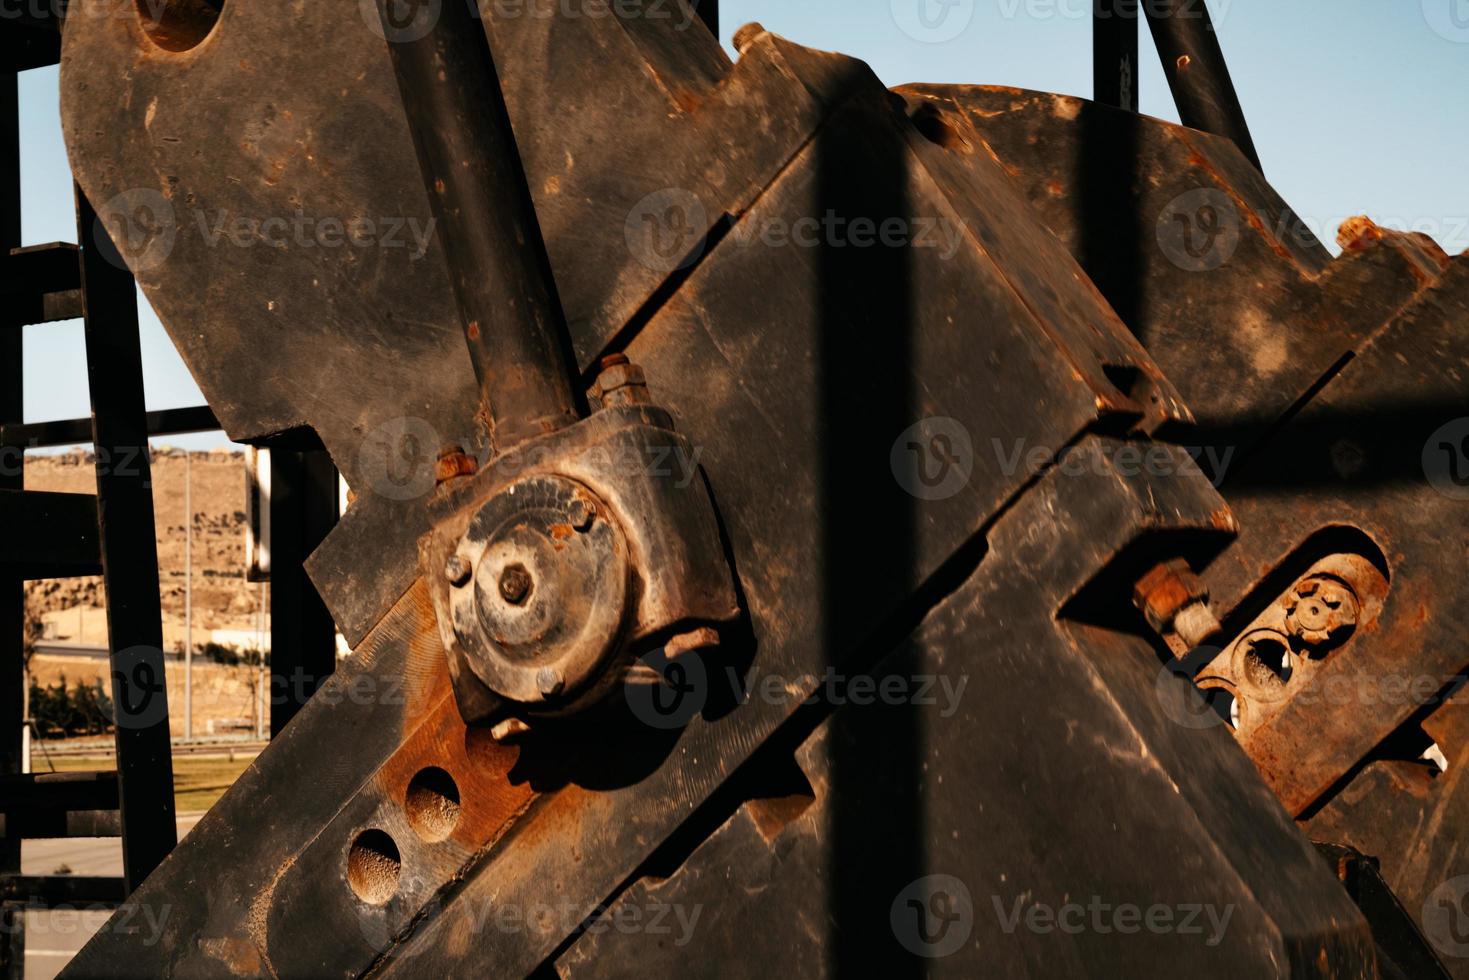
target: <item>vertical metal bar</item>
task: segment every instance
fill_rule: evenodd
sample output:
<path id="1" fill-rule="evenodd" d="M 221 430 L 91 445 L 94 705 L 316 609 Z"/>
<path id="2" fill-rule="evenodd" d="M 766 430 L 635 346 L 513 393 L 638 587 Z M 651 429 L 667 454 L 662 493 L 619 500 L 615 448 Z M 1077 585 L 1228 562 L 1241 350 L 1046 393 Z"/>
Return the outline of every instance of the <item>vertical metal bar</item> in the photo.
<path id="1" fill-rule="evenodd" d="M 83 193 L 76 189 L 85 339 L 97 467 L 97 502 L 111 662 L 125 885 L 131 893 L 177 844 L 167 693 L 163 652 L 160 588 L 135 283 Z"/>
<path id="2" fill-rule="evenodd" d="M 719 0 L 689 0 L 695 7 L 697 13 L 716 40 L 720 38 L 719 15 Z"/>
<path id="3" fill-rule="evenodd" d="M 410 41 L 419 31 L 403 32 L 389 10 L 395 0 L 378 0 L 405 110 L 450 273 L 493 444 L 498 452 L 571 423 L 579 417 L 579 400 L 571 385 L 573 363 L 567 327 L 483 24 L 465 2 L 446 2 L 426 35 Z"/>
<path id="4" fill-rule="evenodd" d="M 14 577 L 0 576 L 0 774 L 16 773 L 21 770 L 24 714 L 24 581 Z M 19 151 L 18 78 L 13 70 L 0 72 L 0 261 L 21 243 L 21 185 Z M 0 424 L 23 422 L 23 328 L 9 313 L 9 306 L 0 306 Z M 23 926 L 23 912 L 9 907 L 0 916 L 0 961 L 12 964 L 0 976 L 19 976 L 23 970 L 23 940 L 12 926 L 17 917 Z M 23 448 L 0 447 L 0 489 L 23 489 Z M 20 873 L 20 840 L 0 839 L 0 875 Z"/>
<path id="5" fill-rule="evenodd" d="M 193 599 L 192 594 L 193 576 L 192 565 L 194 511 L 192 501 L 192 453 L 186 450 L 185 461 L 185 631 L 183 663 L 184 667 L 184 715 L 183 736 L 186 742 L 193 739 L 192 692 L 192 662 L 194 646 L 193 619 Z"/>
<path id="6" fill-rule="evenodd" d="M 1258 170 L 1262 169 L 1205 0 L 1149 0 L 1145 8 L 1151 31 L 1183 125 L 1231 139 Z"/>
<path id="7" fill-rule="evenodd" d="M 0 980 L 24 980 L 25 972 L 25 906 L 18 903 L 0 904 Z"/>
<path id="8" fill-rule="evenodd" d="M 335 623 L 305 571 L 303 563 L 331 529 L 337 518 L 337 474 L 326 451 L 299 452 L 273 448 L 269 455 L 271 469 L 270 520 L 271 682 L 269 687 L 271 736 L 276 737 L 336 667 Z"/>
<path id="9" fill-rule="evenodd" d="M 1096 102 L 1135 112 L 1139 109 L 1138 87 L 1139 17 L 1138 0 L 1094 0 L 1093 17 L 1094 96 Z"/>

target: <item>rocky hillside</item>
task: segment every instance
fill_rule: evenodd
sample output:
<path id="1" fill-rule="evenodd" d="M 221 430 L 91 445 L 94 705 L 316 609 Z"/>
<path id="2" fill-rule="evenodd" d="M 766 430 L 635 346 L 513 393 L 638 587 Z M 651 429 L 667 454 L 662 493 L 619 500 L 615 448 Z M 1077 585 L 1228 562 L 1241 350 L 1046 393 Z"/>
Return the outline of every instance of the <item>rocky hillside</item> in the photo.
<path id="1" fill-rule="evenodd" d="M 239 451 L 190 452 L 192 477 L 194 608 L 196 643 L 204 643 L 213 629 L 256 629 L 262 586 L 245 581 L 245 456 Z M 179 644 L 184 616 L 185 487 L 186 453 L 181 450 L 156 447 L 151 461 L 166 646 Z M 28 612 L 45 620 L 51 639 L 100 645 L 106 640 L 101 578 L 36 581 L 27 585 Z M 28 454 L 25 466 L 26 489 L 94 494 L 95 474 L 91 453 L 73 452 L 57 455 Z"/>

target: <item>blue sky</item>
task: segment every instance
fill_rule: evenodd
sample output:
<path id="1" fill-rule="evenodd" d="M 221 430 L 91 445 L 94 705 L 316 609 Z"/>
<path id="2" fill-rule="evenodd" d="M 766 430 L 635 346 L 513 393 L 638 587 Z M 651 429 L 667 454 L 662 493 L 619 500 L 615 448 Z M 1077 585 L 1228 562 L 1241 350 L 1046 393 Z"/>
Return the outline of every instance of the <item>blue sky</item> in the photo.
<path id="1" fill-rule="evenodd" d="M 1329 245 L 1342 218 L 1364 212 L 1386 225 L 1427 231 L 1453 254 L 1469 249 L 1469 126 L 1464 105 L 1469 92 L 1469 0 L 1208 0 L 1267 175 L 1280 193 Z M 721 0 L 724 43 L 742 23 L 754 21 L 797 42 L 862 57 L 890 85 L 919 81 L 1001 84 L 1090 96 L 1090 0 L 952 0 L 945 10 L 938 0 Z M 21 80 L 23 232 L 26 244 L 75 239 L 70 182 L 57 114 L 57 74 L 54 68 L 25 73 Z M 68 323 L 26 328 L 26 373 L 49 381 L 26 390 L 26 421 L 85 416 L 88 410 L 80 324 Z M 143 330 L 147 400 L 151 410 L 199 403 L 202 399 L 157 319 L 144 307 Z M 1144 30 L 1140 88 L 1142 112 L 1177 122 L 1160 66 Z M 211 448 L 225 440 L 217 434 L 169 440 L 196 448 Z M 915 16 L 920 3 L 928 3 L 928 30 Z"/>

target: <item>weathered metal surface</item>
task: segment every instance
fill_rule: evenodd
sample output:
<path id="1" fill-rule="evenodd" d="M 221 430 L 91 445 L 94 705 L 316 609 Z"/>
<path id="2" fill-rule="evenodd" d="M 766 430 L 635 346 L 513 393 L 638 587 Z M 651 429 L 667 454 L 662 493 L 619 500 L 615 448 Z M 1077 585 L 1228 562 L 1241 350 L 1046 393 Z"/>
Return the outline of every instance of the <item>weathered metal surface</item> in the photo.
<path id="1" fill-rule="evenodd" d="M 431 473 L 438 446 L 419 445 L 431 436 L 474 450 L 478 442 L 462 407 L 475 402 L 474 383 L 436 238 L 410 248 L 323 247 L 273 224 L 274 245 L 257 234 L 266 219 L 311 219 L 391 218 L 428 229 L 430 216 L 383 40 L 361 24 L 357 2 L 330 0 L 292 14 L 292 45 L 278 44 L 278 16 L 268 3 L 227 8 L 205 41 L 183 53 L 158 49 L 136 23 L 82 21 L 67 36 L 67 61 L 87 67 L 63 75 L 65 129 L 81 182 L 96 199 L 118 201 L 104 216 L 122 241 L 122 218 L 146 204 L 157 214 L 156 228 L 133 228 L 131 262 L 227 432 L 251 440 L 307 424 L 315 429 L 357 494 L 356 503 L 311 569 L 349 640 L 355 642 L 411 582 L 413 541 L 427 526 L 413 488 L 417 472 Z M 581 368 L 658 309 L 665 287 L 715 251 L 704 238 L 728 215 L 740 216 L 850 93 L 879 84 L 863 64 L 759 35 L 734 67 L 698 25 L 679 31 L 677 18 L 524 16 L 492 21 L 506 99 Z M 1122 370 L 1152 370 L 1116 335 L 1111 316 L 1073 281 L 1050 303 L 1052 273 L 1033 263 L 1007 260 L 1007 274 L 1038 303 L 1043 327 L 1094 345 Z M 942 233 L 974 218 L 969 194 L 955 194 L 952 203 L 907 233 L 947 249 Z M 1034 222 L 993 215 L 968 229 L 984 248 L 1036 237 Z M 1089 351 L 1069 352 L 1106 398 L 1123 403 Z M 265 387 L 235 368 L 247 358 L 276 381 Z M 359 561 L 367 549 L 402 554 L 403 561 Z M 1183 411 L 1160 383 L 1162 413 Z M 125 78 L 128 92 L 96 84 L 100 78 Z M 245 134 L 238 143 L 204 137 L 217 131 Z M 1017 217 L 1027 212 L 1008 193 L 1000 201 Z M 244 247 L 232 246 L 238 220 L 245 219 Z M 148 142 L 124 134 L 156 133 Z"/>
<path id="2" fill-rule="evenodd" d="M 1338 237 L 1345 254 L 1333 261 L 1234 148 L 1212 137 L 1073 99 L 1004 89 L 920 85 L 906 90 L 911 106 L 961 109 L 1054 232 L 1066 242 L 1190 402 L 1199 424 L 1171 431 L 1181 441 L 1204 448 L 1242 526 L 1241 540 L 1204 574 L 1227 626 L 1222 643 L 1240 646 L 1250 624 L 1316 562 L 1339 546 L 1376 559 L 1393 584 L 1381 618 L 1281 687 L 1285 702 L 1261 729 L 1246 721 L 1245 743 L 1292 813 L 1339 813 L 1322 828 L 1385 860 L 1384 872 L 1416 917 L 1428 890 L 1460 872 L 1448 795 L 1438 794 L 1430 822 L 1416 804 L 1422 784 L 1403 775 L 1423 768 L 1408 762 L 1367 762 L 1413 744 L 1414 720 L 1466 664 L 1456 638 L 1463 576 L 1454 570 L 1465 521 L 1451 427 L 1469 414 L 1469 399 L 1462 392 L 1465 259 L 1451 260 L 1426 237 L 1385 231 L 1363 217 L 1344 224 Z M 1122 194 L 1098 195 L 1085 168 L 1112 153 L 1128 157 Z M 1397 857 L 1413 840 L 1415 873 L 1404 872 Z M 1105 235 L 1116 235 L 1116 247 L 1098 248 Z M 1339 814 L 1345 799 L 1365 801 Z"/>
<path id="3" fill-rule="evenodd" d="M 1217 506 L 1204 481 L 1126 477 L 1104 468 L 1078 476 L 1054 470 L 987 531 L 989 550 L 972 576 L 940 603 L 913 636 L 866 672 L 874 691 L 893 678 L 968 678 L 967 696 L 952 707 L 844 699 L 820 707 L 835 714 L 795 751 L 810 797 L 747 802 L 672 872 L 632 883 L 557 961 L 563 976 L 643 976 L 713 967 L 722 977 L 821 976 L 866 972 L 887 976 L 1116 976 L 1179 972 L 1204 976 L 1373 976 L 1372 943 L 1365 924 L 1221 728 L 1192 728 L 1198 709 L 1187 686 L 1160 673 L 1158 654 L 1142 639 L 1067 620 L 1063 610 L 1077 592 L 1125 570 L 1111 561 L 1135 544 L 1157 556 L 1168 529 L 1211 529 Z M 1188 928 L 1112 929 L 1116 909 L 1129 904 L 1192 920 Z M 645 926 L 663 909 L 672 928 L 659 935 Z M 1230 918 L 1217 942 L 1209 916 Z"/>
<path id="4" fill-rule="evenodd" d="M 446 486 L 433 502 L 435 530 L 423 549 L 422 571 L 438 611 L 441 632 L 466 719 L 487 721 L 503 707 L 496 699 L 532 711 L 560 715 L 583 709 L 616 687 L 635 660 L 681 632 L 732 625 L 739 617 L 739 603 L 694 443 L 674 431 L 668 413 L 647 403 L 605 406 L 580 423 L 495 457 L 477 477 Z M 526 579 L 506 595 L 511 568 Z"/>
<path id="5" fill-rule="evenodd" d="M 1230 139 L 1256 168 L 1260 170 L 1260 160 L 1252 139 L 1205 0 L 1148 0 L 1144 9 L 1168 83 L 1183 122 L 1186 126 Z"/>
<path id="6" fill-rule="evenodd" d="M 1232 636 L 1343 539 L 1377 549 L 1392 592 L 1303 684 L 1420 669 L 1441 688 L 1458 669 L 1441 603 L 1460 604 L 1441 529 L 1464 527 L 1394 438 L 1468 414 L 1456 389 L 1464 270 L 1421 241 L 1354 224 L 1334 264 L 1228 142 L 1047 95 L 927 86 L 892 98 L 862 64 L 746 28 L 732 67 L 707 33 L 641 17 L 498 16 L 488 25 L 581 382 L 613 350 L 591 392 L 604 410 L 552 437 L 587 441 L 614 414 L 666 432 L 671 475 L 716 502 L 718 523 L 668 529 L 663 546 L 717 536 L 735 570 L 743 619 L 717 639 L 639 611 L 628 635 L 668 648 L 636 666 L 593 716 L 529 729 L 466 727 L 466 685 L 448 594 L 473 582 L 475 556 L 455 553 L 475 511 L 498 491 L 566 468 L 558 451 L 515 473 L 473 470 L 476 387 L 439 241 L 428 233 L 416 253 L 273 240 L 259 221 L 226 247 L 209 217 L 431 217 L 383 39 L 347 0 L 292 10 L 293 44 L 278 45 L 280 9 L 240 3 L 148 31 L 129 19 L 67 32 L 67 136 L 84 187 L 116 201 L 104 214 L 225 425 L 236 438 L 318 435 L 356 490 L 356 504 L 316 557 L 312 572 L 357 651 L 135 898 L 175 913 L 147 950 L 105 930 L 75 961 L 73 974 L 477 975 L 688 964 L 681 946 L 624 946 L 596 926 L 605 903 L 690 894 L 730 874 L 764 900 L 715 911 L 697 955 L 809 975 L 882 965 L 917 972 L 892 909 L 909 885 L 936 873 L 968 881 L 979 927 L 938 970 L 1146 972 L 1183 963 L 1203 974 L 1373 975 L 1372 934 L 1288 819 L 1320 805 L 1420 709 L 1404 700 L 1332 715 L 1292 697 L 1250 730 L 1261 781 L 1220 722 L 1187 709 L 1129 607 L 1137 580 L 1162 561 L 1202 570 Z M 1062 903 L 1089 889 L 1117 900 L 1232 908 L 1231 936 L 1203 946 L 1153 934 L 1114 944 L 1101 931 L 1044 942 L 988 916 L 987 899 Z M 954 715 L 836 705 L 818 698 L 819 678 L 969 667 L 988 677 Z M 1068 172 L 1100 124 L 1117 122 L 1128 169 L 1130 193 L 1100 206 L 1094 179 Z M 1184 452 L 1148 440 L 1155 432 L 1253 452 L 1212 470 L 1241 502 L 1244 531 Z M 653 606 L 702 580 L 664 547 L 627 580 Z M 495 565 L 488 603 L 538 609 L 535 560 Z M 590 469 L 592 521 L 630 484 Z M 1114 257 L 1097 246 L 1110 210 L 1132 212 Z M 977 743 L 992 753 L 993 769 L 944 779 Z M 1418 399 L 1389 423 L 1366 414 L 1403 389 Z M 776 761 L 819 725 L 801 757 L 805 781 Z M 542 486 L 572 535 L 576 500 Z M 672 718 L 661 708 L 670 689 L 697 702 Z M 141 235 L 126 236 L 140 200 L 155 208 Z M 322 770 L 326 742 L 352 747 Z M 1163 474 L 1130 464 L 1151 451 Z M 620 544 L 637 559 L 639 527 Z M 875 834 L 888 859 L 868 864 Z"/>
<path id="7" fill-rule="evenodd" d="M 1356 236 L 1347 254 L 1334 262 L 1305 220 L 1293 212 L 1228 140 L 1071 97 L 996 87 L 917 85 L 900 89 L 913 109 L 932 104 L 970 122 L 976 139 L 996 156 L 1046 226 L 1064 243 L 1178 389 L 1198 422 L 1177 437 L 1195 446 L 1233 451 L 1226 469 L 1356 346 L 1436 282 L 1449 259 L 1425 236 L 1381 231 Z"/>

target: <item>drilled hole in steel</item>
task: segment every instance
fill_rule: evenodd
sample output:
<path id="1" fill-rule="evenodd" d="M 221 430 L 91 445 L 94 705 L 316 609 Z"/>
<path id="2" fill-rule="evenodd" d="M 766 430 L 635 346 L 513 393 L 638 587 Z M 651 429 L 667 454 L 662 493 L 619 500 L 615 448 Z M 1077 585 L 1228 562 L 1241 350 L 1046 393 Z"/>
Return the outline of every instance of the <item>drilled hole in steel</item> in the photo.
<path id="1" fill-rule="evenodd" d="M 213 29 L 225 4 L 225 0 L 134 0 L 141 24 L 152 42 L 165 50 L 179 52 L 190 50 L 203 42 Z"/>
<path id="2" fill-rule="evenodd" d="M 1261 686 L 1280 686 L 1289 681 L 1293 671 L 1293 657 L 1284 638 L 1270 635 L 1262 635 L 1249 640 L 1245 656 L 1247 669 L 1253 682 Z"/>
<path id="3" fill-rule="evenodd" d="M 457 786 L 449 773 L 439 767 L 429 767 L 419 772 L 410 782 L 405 799 L 405 808 L 408 821 L 415 833 L 423 840 L 430 843 L 444 840 L 452 833 L 460 817 L 460 796 Z"/>
<path id="4" fill-rule="evenodd" d="M 941 111 L 931 104 L 926 103 L 919 106 L 913 113 L 911 118 L 914 125 L 922 135 L 930 141 L 946 149 L 964 153 L 972 152 L 972 145 L 946 117 Z"/>
<path id="5" fill-rule="evenodd" d="M 369 904 L 384 905 L 396 892 L 401 869 L 401 857 L 396 844 L 388 834 L 378 829 L 370 829 L 360 833 L 349 850 L 347 875 L 349 884 L 357 897 Z"/>

